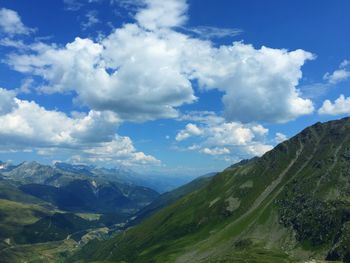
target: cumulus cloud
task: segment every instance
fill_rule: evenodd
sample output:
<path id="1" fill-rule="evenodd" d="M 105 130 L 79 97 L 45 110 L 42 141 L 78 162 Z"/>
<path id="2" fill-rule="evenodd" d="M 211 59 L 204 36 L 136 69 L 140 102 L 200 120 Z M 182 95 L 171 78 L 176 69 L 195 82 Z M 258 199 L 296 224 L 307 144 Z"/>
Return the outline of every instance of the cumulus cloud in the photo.
<path id="1" fill-rule="evenodd" d="M 122 118 L 142 121 L 151 119 L 176 117 L 178 114 L 175 108 L 185 103 L 192 103 L 195 99 L 190 81 L 177 70 L 176 57 L 173 62 L 169 58 L 174 51 L 169 49 L 152 34 L 142 31 L 134 25 L 129 25 L 127 30 L 119 30 L 104 40 L 105 50 L 102 44 L 96 43 L 88 39 L 77 38 L 74 42 L 67 44 L 64 49 L 56 48 L 40 50 L 38 55 L 11 55 L 8 61 L 17 71 L 39 75 L 49 81 L 50 85 L 41 88 L 46 92 L 62 92 L 74 90 L 78 93 L 77 101 L 97 110 L 111 110 L 119 114 Z"/>
<path id="2" fill-rule="evenodd" d="M 302 75 L 301 67 L 308 60 L 313 59 L 313 55 L 303 50 L 288 51 L 283 49 L 275 49 L 264 47 L 258 48 L 237 41 L 231 45 L 216 47 L 208 40 L 198 39 L 176 31 L 177 27 L 183 26 L 187 18 L 187 2 L 183 0 L 145 0 L 135 15 L 135 23 L 123 25 L 108 36 L 97 41 L 78 38 L 62 47 L 56 45 L 44 46 L 26 54 L 14 53 L 8 56 L 7 63 L 17 71 L 39 76 L 43 79 L 42 92 L 62 92 L 73 91 L 78 95 L 75 100 L 97 111 L 113 111 L 125 120 L 142 121 L 164 118 L 174 118 L 179 116 L 179 107 L 185 104 L 196 102 L 196 98 L 192 83 L 197 81 L 203 90 L 218 89 L 224 93 L 223 102 L 227 121 L 249 122 L 253 121 L 276 122 L 285 122 L 313 112 L 313 104 L 311 100 L 303 98 L 297 87 Z"/>
<path id="3" fill-rule="evenodd" d="M 21 18 L 16 11 L 9 9 L 5 8 L 1 8 L 0 11 L 0 31 L 7 34 L 11 36 L 16 35 L 27 35 L 34 31 L 34 29 L 29 28 L 24 25 L 21 19 Z"/>
<path id="4" fill-rule="evenodd" d="M 202 131 L 194 124 L 191 123 L 187 124 L 184 130 L 182 130 L 177 134 L 175 139 L 178 141 L 181 141 L 186 139 L 192 136 L 197 136 L 202 134 Z"/>
<path id="5" fill-rule="evenodd" d="M 258 144 L 247 145 L 249 146 L 245 147 L 245 151 L 248 153 L 252 156 L 261 156 L 267 152 L 273 149 L 274 148 L 270 145 L 263 144 L 257 143 Z"/>
<path id="6" fill-rule="evenodd" d="M 213 148 L 204 148 L 200 150 L 200 152 L 210 155 L 220 155 L 229 154 L 230 152 L 230 150 L 228 148 L 224 147 L 222 148 L 217 147 Z"/>
<path id="7" fill-rule="evenodd" d="M 340 95 L 333 103 L 329 100 L 325 100 L 323 103 L 322 107 L 318 110 L 318 113 L 324 115 L 335 115 L 346 114 L 350 114 L 350 97 L 345 97 L 344 95 Z"/>
<path id="8" fill-rule="evenodd" d="M 229 145 L 233 145 L 231 146 L 240 145 L 245 145 L 250 142 L 251 142 L 254 137 L 254 132 L 252 128 L 246 127 L 240 123 L 231 122 L 227 123 L 222 123 L 221 125 L 209 127 L 207 131 L 208 134 L 207 143 L 211 145 L 222 145 L 220 146 Z"/>
<path id="9" fill-rule="evenodd" d="M 328 81 L 328 83 L 332 84 L 336 84 L 342 81 L 344 81 L 350 78 L 350 71 L 348 68 L 349 64 L 350 66 L 350 61 L 346 60 L 345 60 L 340 64 L 339 68 L 332 73 L 327 72 L 324 76 L 323 78 Z"/>
<path id="10" fill-rule="evenodd" d="M 285 122 L 296 118 L 302 115 L 313 113 L 313 103 L 308 99 L 303 99 L 300 93 L 296 87 L 302 75 L 301 68 L 305 61 L 313 58 L 313 54 L 300 50 L 289 52 L 287 50 L 275 49 L 264 47 L 256 50 L 253 46 L 244 44 L 240 42 L 236 42 L 231 46 L 221 46 L 208 56 L 201 56 L 203 60 L 196 65 L 197 68 L 193 75 L 198 79 L 201 86 L 206 89 L 212 89 L 217 88 L 225 93 L 223 100 L 225 107 L 225 115 L 228 120 L 237 120 L 245 122 L 256 121 L 279 122 Z"/>
<path id="11" fill-rule="evenodd" d="M 207 112 L 198 113 L 190 113 L 182 116 L 181 120 L 188 120 L 195 121 L 199 124 L 188 123 L 183 130 L 179 131 L 176 137 L 176 141 L 183 141 L 188 140 L 191 136 L 197 142 L 186 149 L 210 155 L 231 155 L 234 157 L 244 157 L 259 156 L 267 151 L 272 149 L 272 146 L 264 143 L 265 140 L 268 133 L 268 129 L 258 124 L 245 124 L 238 122 L 227 122 L 222 118 L 213 113 Z M 212 118 L 205 118 L 205 116 L 210 117 Z"/>
<path id="12" fill-rule="evenodd" d="M 276 143 L 280 143 L 288 139 L 288 138 L 285 134 L 277 132 L 275 137 L 275 141 Z"/>
<path id="13" fill-rule="evenodd" d="M 12 111 L 16 106 L 14 99 L 16 95 L 14 91 L 7 90 L 2 88 L 0 88 L 0 115 L 6 114 Z"/>
<path id="14" fill-rule="evenodd" d="M 85 149 L 83 150 L 80 156 L 83 160 L 86 160 L 90 162 L 115 163 L 126 165 L 145 164 L 150 164 L 157 165 L 161 162 L 151 155 L 147 155 L 142 152 L 137 152 L 133 145 L 132 140 L 128 137 L 116 136 L 113 141 L 102 143 L 96 147 Z"/>
<path id="15" fill-rule="evenodd" d="M 16 106 L 6 113 L 0 116 L 0 124 L 1 126 L 0 135 L 3 139 L 2 141 L 10 146 L 19 146 L 24 144 L 26 146 L 68 146 L 73 146 L 85 143 L 89 143 L 109 141 L 113 138 L 115 127 L 119 120 L 115 117 L 113 113 L 107 112 L 102 112 L 90 111 L 89 113 L 78 118 L 71 118 L 59 111 L 49 111 L 35 103 L 15 98 L 14 102 Z"/>
<path id="16" fill-rule="evenodd" d="M 165 1 L 157 0 L 144 0 L 146 7 L 142 9 L 136 14 L 135 18 L 139 25 L 144 28 L 148 30 L 160 30 L 158 29 L 177 27 L 182 25 L 186 22 L 187 18 L 186 12 L 188 7 L 186 0 L 169 0 Z"/>
<path id="17" fill-rule="evenodd" d="M 101 112 L 92 110 L 86 114 L 73 114 L 72 118 L 62 112 L 56 111 L 49 111 L 35 103 L 16 98 L 14 92 L 0 88 L 0 150 L 12 150 L 37 149 L 43 154 L 49 150 L 69 150 L 73 152 L 81 152 L 85 158 L 91 161 L 111 160 L 127 164 L 156 164 L 160 162 L 152 156 L 136 151 L 130 138 L 117 136 L 115 132 L 117 126 L 120 122 L 119 118 L 112 112 L 105 111 Z"/>

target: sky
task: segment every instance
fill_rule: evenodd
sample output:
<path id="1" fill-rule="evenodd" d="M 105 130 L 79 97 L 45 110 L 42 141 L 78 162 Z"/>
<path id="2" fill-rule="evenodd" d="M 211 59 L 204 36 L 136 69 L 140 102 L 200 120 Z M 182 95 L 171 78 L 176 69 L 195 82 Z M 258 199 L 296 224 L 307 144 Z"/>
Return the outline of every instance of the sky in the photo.
<path id="1" fill-rule="evenodd" d="M 55 0 L 0 0 L 0 160 L 16 163 L 33 160 L 49 164 L 57 161 L 102 166 L 126 166 L 142 173 L 197 175 L 221 170 L 240 160 L 262 155 L 281 142 L 293 136 L 311 124 L 344 117 L 350 115 L 350 28 L 350 1 L 254 0 Z"/>

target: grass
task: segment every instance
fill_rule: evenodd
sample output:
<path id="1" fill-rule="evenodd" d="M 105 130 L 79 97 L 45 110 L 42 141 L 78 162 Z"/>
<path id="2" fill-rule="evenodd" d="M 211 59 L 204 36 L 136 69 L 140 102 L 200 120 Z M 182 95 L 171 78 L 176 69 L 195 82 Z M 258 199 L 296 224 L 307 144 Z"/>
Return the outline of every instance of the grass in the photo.
<path id="1" fill-rule="evenodd" d="M 17 246 L 8 248 L 0 251 L 1 262 L 8 263 L 16 262 L 39 263 L 61 263 L 65 262 L 65 258 L 72 254 L 77 248 L 77 243 L 72 240 L 64 240 L 64 241 L 41 243 L 39 244 L 21 245 Z"/>
<path id="2" fill-rule="evenodd" d="M 42 217 L 46 215 L 50 214 L 50 211 L 43 207 L 39 205 L 31 204 L 25 204 L 8 200 L 0 199 L 0 237 L 5 238 L 13 237 L 12 236 L 20 231 L 22 226 L 35 223 L 37 221 Z"/>

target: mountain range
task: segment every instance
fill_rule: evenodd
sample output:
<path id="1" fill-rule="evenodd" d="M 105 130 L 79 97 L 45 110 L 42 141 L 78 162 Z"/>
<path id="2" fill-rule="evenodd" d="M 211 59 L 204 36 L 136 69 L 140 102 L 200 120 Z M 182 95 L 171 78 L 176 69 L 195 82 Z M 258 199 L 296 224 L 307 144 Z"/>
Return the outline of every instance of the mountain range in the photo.
<path id="1" fill-rule="evenodd" d="M 154 213 L 167 205 L 172 203 L 201 185 L 197 180 L 188 186 L 161 195 L 156 191 L 143 185 L 136 185 L 147 181 L 148 176 L 142 176 L 127 168 L 99 168 L 92 166 L 56 163 L 52 166 L 33 162 L 26 162 L 16 165 L 0 162 L 0 256 L 4 262 L 20 262 L 28 258 L 41 262 L 42 253 L 52 253 L 52 257 L 64 259 L 70 253 L 93 238 L 104 239 L 114 235 L 126 227 L 133 225 L 149 216 L 148 211 Z M 150 184 L 158 184 L 158 189 L 166 189 L 180 183 L 181 180 L 162 188 L 171 177 L 164 179 L 150 179 Z M 140 214 L 138 212 L 149 205 L 151 205 Z M 58 254 L 57 245 L 62 249 Z M 206 181 L 208 176 L 203 177 Z"/>
<path id="2" fill-rule="evenodd" d="M 25 162 L 15 165 L 0 161 L 0 174 L 9 179 L 23 183 L 30 183 L 45 184 L 58 187 L 77 179 L 93 179 L 96 181 L 106 181 L 148 187 L 160 193 L 170 191 L 184 184 L 189 182 L 195 178 L 194 176 L 181 176 L 173 175 L 161 176 L 150 174 L 144 174 L 138 173 L 126 167 L 110 168 L 98 167 L 87 165 L 72 164 L 60 162 L 56 162 L 53 166 L 40 164 L 34 161 L 32 162 Z"/>
<path id="3" fill-rule="evenodd" d="M 341 120 L 314 124 L 292 138 L 278 145 L 261 157 L 239 163 L 214 176 L 211 180 L 199 188 L 153 214 L 136 226 L 130 228 L 110 239 L 103 241 L 92 240 L 71 258 L 71 262 L 109 261 L 114 262 L 213 262 L 305 262 L 311 259 L 350 262 L 350 117 Z"/>

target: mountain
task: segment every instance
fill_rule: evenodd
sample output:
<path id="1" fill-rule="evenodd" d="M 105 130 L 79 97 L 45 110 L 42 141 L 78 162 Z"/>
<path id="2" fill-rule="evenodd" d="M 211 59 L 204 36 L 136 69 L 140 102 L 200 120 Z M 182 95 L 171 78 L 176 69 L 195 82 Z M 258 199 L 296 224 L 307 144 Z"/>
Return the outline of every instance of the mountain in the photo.
<path id="1" fill-rule="evenodd" d="M 58 169 L 54 167 L 48 165 L 44 165 L 34 161 L 32 162 L 24 162 L 18 165 L 14 166 L 7 164 L 7 169 L 2 172 L 5 179 L 17 182 L 20 184 L 41 184 L 50 185 L 58 187 L 69 183 L 75 180 L 80 179 L 84 179 L 88 178 L 88 175 L 81 173 L 75 173 Z"/>
<path id="2" fill-rule="evenodd" d="M 6 162 L 0 161 L 0 173 L 8 172 L 9 171 L 15 168 L 16 168 L 16 166 Z"/>
<path id="3" fill-rule="evenodd" d="M 54 165 L 54 167 L 62 171 L 64 171 L 79 174 L 83 174 L 91 176 L 95 175 L 94 174 L 92 171 L 95 167 L 93 166 L 70 164 L 62 162 L 56 162 Z"/>
<path id="4" fill-rule="evenodd" d="M 234 166 L 218 174 L 204 187 L 185 196 L 172 205 L 166 207 L 141 223 L 106 241 L 93 241 L 89 243 L 70 260 L 85 262 L 104 260 L 108 261 L 145 262 L 304 262 L 313 259 L 350 261 L 350 117 L 341 120 L 315 124 L 292 138 L 278 145 L 260 158 L 256 158 Z"/>
<path id="5" fill-rule="evenodd" d="M 42 217 L 46 216 L 50 214 L 50 210 L 46 207 L 39 204 L 23 203 L 4 199 L 0 199 L 0 240 L 11 238 L 20 232 L 23 226 L 34 223 Z"/>
<path id="6" fill-rule="evenodd" d="M 68 213 L 54 213 L 53 215 L 49 215 L 42 218 L 35 222 L 35 223 L 23 226 L 22 231 L 18 233 L 15 237 L 17 243 L 22 244 L 20 243 L 26 244 L 41 243 L 45 242 L 63 240 L 67 238 L 71 238 L 79 241 L 82 236 L 87 233 L 88 229 L 97 227 L 97 221 L 92 221 L 86 220 L 74 214 Z"/>
<path id="7" fill-rule="evenodd" d="M 120 229 L 137 211 L 150 203 L 159 196 L 157 192 L 149 188 L 121 181 L 110 181 L 105 177 L 98 174 L 95 167 L 71 165 L 50 166 L 40 164 L 36 162 L 24 162 L 15 166 L 8 163 L 0 162 L 0 262 L 58 262 L 56 258 L 63 258 L 90 239 L 107 237 L 113 231 Z M 50 261 L 45 259 L 50 254 Z"/>
<path id="8" fill-rule="evenodd" d="M 59 187 L 70 183 L 75 180 L 94 180 L 97 182 L 113 182 L 121 184 L 126 184 L 145 187 L 153 189 L 160 193 L 172 190 L 191 181 L 195 177 L 191 176 L 175 176 L 167 175 L 167 176 L 140 174 L 126 167 L 108 168 L 83 165 L 70 164 L 62 162 L 56 162 L 53 166 L 45 165 L 35 162 L 24 162 L 16 166 L 8 163 L 0 162 L 0 172 L 4 178 L 24 184 L 30 184 L 32 183 L 49 185 Z"/>
<path id="9" fill-rule="evenodd" d="M 3 179 L 7 182 L 12 182 L 12 186 L 13 193 L 18 192 L 39 198 L 56 206 L 60 209 L 73 212 L 116 213 L 122 213 L 130 215 L 140 209 L 152 202 L 159 194 L 155 191 L 146 187 L 136 185 L 124 180 L 113 180 L 112 175 L 109 177 L 92 166 L 76 165 L 61 163 L 56 163 L 53 167 L 48 165 L 43 165 L 36 162 L 24 162 L 20 164 L 4 171 Z M 2 167 L 11 167 L 3 162 Z M 0 197 L 4 196 L 5 192 L 0 192 Z M 12 192 L 7 189 L 6 193 Z M 13 200 L 8 198 L 4 197 L 6 199 Z"/>
<path id="10" fill-rule="evenodd" d="M 21 191 L 56 205 L 60 209 L 67 211 L 78 212 L 105 213 L 122 212 L 127 214 L 131 214 L 135 212 L 139 209 L 152 202 L 159 194 L 153 190 L 148 188 L 130 185 L 126 185 L 109 182 L 105 182 L 101 184 L 87 180 L 74 180 L 66 185 L 59 187 L 41 184 L 28 184 L 18 187 Z"/>
<path id="11" fill-rule="evenodd" d="M 151 203 L 143 208 L 136 214 L 134 220 L 130 221 L 130 225 L 134 225 L 140 223 L 140 222 L 154 214 L 161 209 L 174 203 L 178 200 L 184 196 L 201 188 L 208 184 L 212 178 L 216 173 L 210 173 L 199 177 L 189 183 L 184 185 L 169 192 L 167 192 L 161 195 Z"/>
<path id="12" fill-rule="evenodd" d="M 147 187 L 155 190 L 160 193 L 172 190 L 191 181 L 194 178 L 190 176 L 173 176 L 169 175 L 165 176 L 161 176 L 153 174 L 140 174 L 126 167 L 108 168 L 91 166 L 83 165 L 76 165 L 59 162 L 56 162 L 54 166 L 55 168 L 60 170 L 60 171 L 78 174 L 83 174 L 88 175 L 96 179 L 105 180 L 118 183 L 129 184 Z"/>
<path id="13" fill-rule="evenodd" d="M 36 162 L 25 162 L 4 173 L 3 174 L 8 178 L 15 181 L 19 181 L 23 183 L 44 183 L 47 179 L 52 177 L 55 173 L 54 169 L 51 166 L 45 165 L 40 164 Z"/>
<path id="14" fill-rule="evenodd" d="M 41 200 L 31 195 L 27 194 L 19 189 L 18 188 L 16 184 L 10 181 L 3 179 L 2 181 L 0 178 L 0 199 L 3 199 L 11 201 L 24 203 L 33 204 L 43 204 L 45 203 Z"/>

